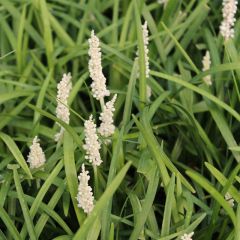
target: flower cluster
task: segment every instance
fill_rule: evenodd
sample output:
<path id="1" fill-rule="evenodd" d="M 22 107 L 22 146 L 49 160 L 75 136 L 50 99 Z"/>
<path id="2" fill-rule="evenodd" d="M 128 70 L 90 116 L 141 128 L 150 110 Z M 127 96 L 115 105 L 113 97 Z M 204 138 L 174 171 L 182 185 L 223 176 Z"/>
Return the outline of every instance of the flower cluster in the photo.
<path id="1" fill-rule="evenodd" d="M 202 62 L 203 66 L 202 70 L 204 71 L 209 70 L 211 65 L 211 61 L 209 51 L 206 51 L 206 53 L 204 57 L 203 58 Z M 204 82 L 208 85 L 212 85 L 211 77 L 212 76 L 208 75 L 203 78 Z"/>
<path id="2" fill-rule="evenodd" d="M 27 160 L 30 164 L 30 168 L 38 168 L 42 166 L 45 162 L 46 161 L 44 152 L 43 151 L 39 143 L 39 140 L 37 136 L 35 136 L 33 140 L 32 145 L 30 147 L 30 151 L 28 156 L 28 160 Z"/>
<path id="3" fill-rule="evenodd" d="M 89 44 L 89 51 L 88 53 L 90 57 L 89 64 L 88 68 L 89 66 L 90 77 L 91 77 L 93 81 L 91 85 L 93 96 L 95 99 L 99 100 L 103 99 L 105 96 L 109 96 L 110 94 L 109 90 L 107 90 L 106 85 L 106 79 L 102 72 L 101 55 L 101 50 L 99 46 L 100 44 L 98 37 L 95 35 L 93 29 L 91 33 L 91 38 L 88 40 Z"/>
<path id="4" fill-rule="evenodd" d="M 188 234 L 184 234 L 183 237 L 182 235 L 180 239 L 183 240 L 192 240 L 192 236 L 194 235 L 194 232 L 192 232 Z"/>
<path id="5" fill-rule="evenodd" d="M 111 136 L 114 133 L 115 127 L 113 123 L 113 114 L 115 110 L 114 105 L 117 96 L 115 94 L 112 100 L 104 104 L 104 97 L 110 95 L 109 91 L 106 87 L 106 79 L 102 72 L 101 57 L 100 41 L 92 30 L 90 39 L 88 40 L 89 44 L 89 49 L 88 53 L 90 57 L 88 66 L 90 74 L 90 76 L 93 81 L 91 86 L 93 97 L 100 101 L 102 108 L 102 112 L 100 116 L 101 124 L 99 128 L 99 132 L 102 136 L 107 137 Z M 99 166 L 102 162 L 100 154 L 100 150 L 101 146 L 98 137 L 97 132 L 97 128 L 92 115 L 90 115 L 89 119 L 85 121 L 84 125 L 85 143 L 83 147 L 86 152 L 84 157 L 94 166 Z M 92 190 L 90 186 L 88 186 L 88 181 L 90 178 L 87 170 L 86 172 L 83 164 L 82 168 L 82 172 L 79 177 L 79 186 L 77 198 L 79 207 L 83 208 L 84 212 L 87 213 L 91 212 L 94 206 L 93 203 L 93 197 Z"/>
<path id="6" fill-rule="evenodd" d="M 89 173 L 85 168 L 84 164 L 82 164 L 82 170 L 78 178 L 79 180 L 78 193 L 77 195 L 78 207 L 84 208 L 83 209 L 85 213 L 90 213 L 92 210 L 94 206 L 94 202 L 93 204 L 94 199 L 92 191 L 92 189 L 88 184 L 88 182 L 90 179 Z"/>
<path id="7" fill-rule="evenodd" d="M 222 12 L 223 16 L 223 20 L 220 26 L 220 32 L 221 34 L 225 39 L 226 40 L 234 37 L 234 24 L 236 20 L 235 17 L 235 15 L 237 11 L 237 7 L 238 1 L 234 0 L 223 0 L 223 7 Z"/>
<path id="8" fill-rule="evenodd" d="M 86 153 L 85 158 L 89 160 L 94 166 L 99 166 L 102 162 L 99 150 L 100 150 L 100 145 L 96 131 L 96 125 L 93 120 L 92 115 L 91 115 L 89 119 L 85 121 L 84 126 L 85 139 L 85 143 L 83 147 L 85 149 Z"/>
<path id="9" fill-rule="evenodd" d="M 114 133 L 115 127 L 113 123 L 113 114 L 115 110 L 114 105 L 114 104 L 116 100 L 117 95 L 115 94 L 111 100 L 105 104 L 103 111 L 100 116 L 101 124 L 99 128 L 99 133 L 104 137 L 108 137 L 112 135 Z"/>
<path id="10" fill-rule="evenodd" d="M 62 80 L 61 80 L 57 86 L 58 91 L 57 96 L 57 101 L 56 116 L 63 121 L 68 124 L 69 124 L 70 116 L 69 108 L 68 107 L 68 103 L 67 103 L 70 92 L 72 88 L 71 78 L 71 74 L 69 73 L 67 74 L 63 74 Z M 55 135 L 55 141 L 59 141 L 60 137 L 61 138 L 64 131 L 64 130 L 61 126 L 61 128 L 60 132 Z"/>

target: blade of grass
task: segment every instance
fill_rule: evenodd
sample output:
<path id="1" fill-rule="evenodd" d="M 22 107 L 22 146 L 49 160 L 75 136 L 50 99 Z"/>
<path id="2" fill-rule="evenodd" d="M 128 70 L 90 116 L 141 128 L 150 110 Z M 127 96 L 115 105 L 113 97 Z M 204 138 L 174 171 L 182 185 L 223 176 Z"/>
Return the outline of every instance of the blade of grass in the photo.
<path id="1" fill-rule="evenodd" d="M 22 239 L 19 233 L 11 219 L 8 214 L 2 206 L 0 206 L 0 217 L 8 229 L 12 236 L 15 240 L 22 240 Z"/>
<path id="2" fill-rule="evenodd" d="M 68 187 L 71 197 L 74 208 L 78 221 L 80 225 L 82 224 L 85 218 L 85 214 L 80 209 L 78 206 L 76 196 L 77 198 L 78 188 L 78 181 L 75 163 L 74 152 L 74 147 L 73 140 L 71 136 L 68 132 L 65 132 L 64 135 L 63 152 L 64 150 L 64 165 L 66 174 L 66 178 Z"/>
<path id="3" fill-rule="evenodd" d="M 138 238 L 140 234 L 143 229 L 145 223 L 147 219 L 149 213 L 153 204 L 154 199 L 156 194 L 159 181 L 159 172 L 157 168 L 155 168 L 151 170 L 150 177 L 148 188 L 146 193 L 145 198 L 143 202 L 141 210 L 136 216 L 136 223 L 132 232 L 131 237 L 130 235 L 130 240 L 138 239 Z"/>
<path id="4" fill-rule="evenodd" d="M 168 235 L 170 230 L 171 216 L 171 214 L 173 206 L 174 198 L 175 180 L 175 176 L 173 173 L 169 183 L 167 191 L 167 195 L 165 204 L 163 217 L 162 226 L 161 235 L 162 237 Z"/>
<path id="5" fill-rule="evenodd" d="M 34 201 L 31 206 L 30 211 L 30 215 L 33 220 L 35 216 L 42 201 L 47 192 L 52 184 L 52 183 L 61 170 L 63 166 L 63 162 L 61 161 L 60 161 L 53 170 L 40 189 Z M 27 227 L 26 224 L 24 224 L 21 231 L 21 236 L 24 238 L 26 238 L 27 231 Z"/>
<path id="6" fill-rule="evenodd" d="M 145 59 L 144 46 L 143 37 L 141 20 L 140 18 L 139 5 L 136 0 L 134 2 L 134 14 L 137 34 L 138 48 L 138 53 L 139 73 L 139 93 L 140 109 L 143 109 L 146 102 L 146 79 L 145 70 L 146 72 Z"/>
<path id="7" fill-rule="evenodd" d="M 228 215 L 231 219 L 234 226 L 236 227 L 236 217 L 233 210 L 229 205 L 229 204 L 224 198 L 209 182 L 209 181 L 199 174 L 193 171 L 188 170 L 187 172 L 186 170 L 186 174 L 191 178 L 198 184 L 203 188 L 224 208 Z"/>
<path id="8" fill-rule="evenodd" d="M 220 100 L 216 97 L 204 90 L 194 85 L 179 78 L 165 74 L 154 71 L 150 71 L 150 75 L 151 74 L 154 76 L 162 78 L 176 83 L 194 91 L 195 92 L 207 98 L 218 105 L 222 108 L 229 112 L 229 113 L 239 121 L 240 121 L 240 116 L 235 110 L 225 103 Z"/>
<path id="9" fill-rule="evenodd" d="M 18 197 L 24 218 L 30 239 L 34 240 L 37 239 L 36 234 L 34 227 L 33 222 L 31 218 L 29 210 L 25 199 L 24 196 L 23 190 L 21 185 L 20 178 L 18 174 L 17 168 L 13 166 L 13 175 L 16 188 Z"/>
<path id="10" fill-rule="evenodd" d="M 4 133 L 0 132 L 0 138 L 4 141 L 7 146 L 9 150 L 15 158 L 16 160 L 30 179 L 32 179 L 32 175 L 28 166 L 21 152 L 14 141 L 13 141 L 11 137 Z"/>
<path id="11" fill-rule="evenodd" d="M 123 127 L 118 135 L 118 133 L 116 133 L 116 137 L 117 141 L 114 145 L 113 143 L 113 153 L 112 157 L 109 171 L 108 176 L 107 183 L 107 187 L 110 185 L 114 178 L 117 171 L 117 168 L 119 164 L 119 158 L 121 151 L 122 145 L 123 129 L 124 131 Z M 101 222 L 102 226 L 101 235 L 101 239 L 107 239 L 110 229 L 110 224 L 111 226 L 110 220 L 110 216 L 112 208 L 112 198 L 111 196 L 108 200 L 108 202 L 104 209 L 103 209 Z"/>
<path id="12" fill-rule="evenodd" d="M 51 71 L 53 67 L 53 43 L 51 31 L 51 26 L 49 20 L 49 15 L 50 15 L 48 10 L 46 1 L 44 0 L 43 0 L 39 2 L 40 6 L 41 16 L 43 24 L 43 34 L 45 45 L 47 58 L 48 62 L 48 66 Z"/>

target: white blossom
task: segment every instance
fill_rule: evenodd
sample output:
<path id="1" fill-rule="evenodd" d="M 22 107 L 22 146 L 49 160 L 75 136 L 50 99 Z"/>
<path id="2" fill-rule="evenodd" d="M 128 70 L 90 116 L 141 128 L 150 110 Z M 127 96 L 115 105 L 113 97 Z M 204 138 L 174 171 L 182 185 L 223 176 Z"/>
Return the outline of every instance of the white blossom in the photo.
<path id="1" fill-rule="evenodd" d="M 115 94 L 111 100 L 104 105 L 103 111 L 100 116 L 101 124 L 99 128 L 99 132 L 103 137 L 107 137 L 111 136 L 114 132 L 115 128 L 113 120 L 113 114 L 115 110 L 114 105 L 114 104 L 116 100 L 117 95 Z"/>
<path id="2" fill-rule="evenodd" d="M 88 53 L 90 57 L 89 63 L 88 66 L 90 74 L 90 78 L 91 77 L 93 81 L 91 85 L 93 96 L 95 99 L 99 100 L 103 99 L 105 96 L 109 96 L 110 94 L 109 90 L 107 90 L 106 85 L 106 79 L 102 72 L 101 55 L 100 43 L 98 37 L 95 35 L 93 29 L 91 33 L 91 38 L 88 40 L 89 44 L 89 49 Z"/>
<path id="3" fill-rule="evenodd" d="M 77 198 L 78 203 L 78 207 L 82 208 L 83 209 L 85 213 L 90 213 L 92 210 L 94 206 L 94 202 L 93 204 L 94 199 L 92 191 L 92 189 L 88 184 L 88 182 L 90 179 L 89 173 L 85 168 L 84 164 L 82 164 L 82 170 L 79 176 L 78 175 L 79 182 Z"/>
<path id="4" fill-rule="evenodd" d="M 148 85 L 147 84 L 147 89 L 146 94 L 147 92 L 147 98 L 149 102 L 152 94 L 152 92 L 151 87 Z"/>
<path id="5" fill-rule="evenodd" d="M 229 203 L 230 207 L 234 207 L 234 200 L 231 195 L 231 194 L 227 192 L 225 195 L 225 200 Z"/>
<path id="6" fill-rule="evenodd" d="M 27 162 L 31 163 L 30 164 L 30 168 L 38 168 L 42 166 L 45 162 L 46 160 L 45 155 L 39 143 L 39 140 L 37 136 L 35 136 L 33 140 L 32 145 L 30 147 L 30 151 L 29 153 Z"/>
<path id="7" fill-rule="evenodd" d="M 67 74 L 63 74 L 62 80 L 58 83 L 57 87 L 58 91 L 57 96 L 57 101 L 56 116 L 63 121 L 68 124 L 69 124 L 70 118 L 70 112 L 68 106 L 68 99 L 70 92 L 72 88 L 71 78 L 71 74 L 69 73 Z M 60 132 L 55 135 L 55 141 L 59 141 L 63 134 L 64 130 L 65 129 L 61 126 Z M 61 125 L 57 123 L 59 126 Z"/>
<path id="8" fill-rule="evenodd" d="M 223 6 L 222 10 L 223 20 L 221 23 L 220 28 L 220 32 L 221 34 L 225 39 L 226 40 L 234 37 L 234 24 L 236 20 L 235 15 L 237 11 L 237 6 L 238 2 L 235 0 L 223 0 Z"/>
<path id="9" fill-rule="evenodd" d="M 158 4 L 166 4 L 167 0 L 157 0 Z"/>
<path id="10" fill-rule="evenodd" d="M 209 51 L 206 51 L 206 53 L 202 60 L 203 67 L 202 70 L 205 71 L 209 70 L 211 65 L 211 62 L 210 55 Z M 203 78 L 204 82 L 208 85 L 212 85 L 211 77 L 212 76 L 208 75 Z"/>
<path id="11" fill-rule="evenodd" d="M 192 240 L 192 236 L 194 235 L 194 232 L 192 232 L 188 234 L 185 233 L 183 236 L 182 235 L 180 239 L 183 240 Z"/>
<path id="12" fill-rule="evenodd" d="M 144 46 L 144 51 L 145 67 L 145 74 L 146 78 L 149 78 L 149 71 L 150 73 L 149 64 L 149 59 L 148 54 L 149 50 L 148 47 L 149 41 L 147 25 L 147 21 L 145 21 L 145 22 L 142 26 L 142 34 Z M 137 59 L 139 54 L 139 49 L 137 52 Z M 139 77 L 139 74 L 138 75 Z"/>
<path id="13" fill-rule="evenodd" d="M 99 166 L 102 162 L 100 154 L 100 144 L 96 131 L 96 125 L 93 120 L 92 115 L 91 115 L 89 119 L 85 121 L 84 126 L 85 139 L 85 143 L 83 146 L 83 147 L 86 152 L 85 158 L 89 160 L 89 162 L 93 164 L 95 166 Z"/>

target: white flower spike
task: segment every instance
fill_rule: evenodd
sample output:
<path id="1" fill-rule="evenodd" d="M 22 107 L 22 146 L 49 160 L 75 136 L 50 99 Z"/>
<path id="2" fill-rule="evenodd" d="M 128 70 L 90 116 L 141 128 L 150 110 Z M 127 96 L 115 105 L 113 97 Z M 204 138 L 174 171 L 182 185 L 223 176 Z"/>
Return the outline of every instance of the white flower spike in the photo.
<path id="1" fill-rule="evenodd" d="M 91 162 L 93 166 L 99 166 L 102 162 L 100 154 L 100 148 L 101 148 L 96 131 L 96 125 L 93 120 L 92 115 L 91 115 L 89 119 L 85 121 L 84 126 L 85 139 L 85 143 L 83 146 L 83 147 L 86 152 L 85 158 L 89 160 L 90 164 Z"/>
<path id="2" fill-rule="evenodd" d="M 33 140 L 32 145 L 30 147 L 30 151 L 29 153 L 27 162 L 31 163 L 30 164 L 30 168 L 32 169 L 34 168 L 38 168 L 40 167 L 44 164 L 46 160 L 45 155 L 39 143 L 39 140 L 37 136 L 35 136 Z"/>
<path id="3" fill-rule="evenodd" d="M 236 20 L 235 15 L 237 11 L 237 7 L 238 1 L 234 0 L 223 0 L 223 8 L 222 10 L 223 20 L 221 23 L 220 28 L 220 32 L 221 34 L 224 38 L 226 40 L 234 37 L 234 24 Z"/>
<path id="4" fill-rule="evenodd" d="M 111 100 L 105 104 L 103 111 L 100 116 L 101 124 L 99 128 L 99 133 L 104 137 L 110 137 L 114 132 L 115 128 L 113 120 L 113 114 L 115 110 L 114 106 L 115 100 L 116 102 L 117 95 L 115 94 Z"/>
<path id="5" fill-rule="evenodd" d="M 146 78 L 149 78 L 149 73 L 150 71 L 149 66 L 149 62 L 148 51 L 149 53 L 148 47 L 149 41 L 147 25 L 147 21 L 145 21 L 145 22 L 142 26 L 142 32 L 144 47 L 144 51 L 145 67 L 145 74 Z M 136 54 L 138 59 L 139 54 L 139 50 L 138 49 Z M 139 77 L 139 74 L 138 75 Z"/>
<path id="6" fill-rule="evenodd" d="M 202 70 L 205 71 L 210 69 L 211 63 L 210 55 L 209 51 L 206 51 L 206 53 L 202 60 L 203 67 Z M 208 75 L 203 78 L 204 82 L 208 85 L 212 85 L 211 77 L 212 76 Z"/>
<path id="7" fill-rule="evenodd" d="M 102 100 L 105 96 L 109 96 L 110 94 L 109 90 L 107 90 L 106 85 L 106 79 L 102 72 L 101 55 L 100 43 L 98 37 L 95 35 L 93 29 L 91 33 L 91 38 L 88 40 L 89 44 L 89 49 L 88 53 L 90 57 L 89 63 L 88 66 L 90 74 L 90 76 L 93 81 L 91 85 L 93 96 L 95 98 L 98 100 Z"/>
<path id="8" fill-rule="evenodd" d="M 148 49 L 149 39 L 147 25 L 147 21 L 145 21 L 145 22 L 142 26 L 143 39 L 144 45 L 144 50 L 145 66 L 145 70 L 146 78 L 149 78 L 149 71 L 150 73 L 149 64 L 149 59 L 148 54 L 149 50 Z"/>
<path id="9" fill-rule="evenodd" d="M 94 206 L 94 202 L 93 204 L 94 199 L 92 191 L 92 189 L 88 184 L 88 182 L 90 179 L 89 173 L 85 168 L 84 164 L 82 164 L 82 170 L 79 176 L 78 175 L 79 182 L 77 198 L 78 203 L 78 207 L 82 208 L 83 209 L 85 213 L 89 214 L 92 210 Z"/>
<path id="10" fill-rule="evenodd" d="M 182 235 L 180 239 L 183 240 L 192 240 L 192 236 L 194 235 L 194 232 L 192 232 L 188 234 L 184 234 L 183 237 Z"/>
<path id="11" fill-rule="evenodd" d="M 72 88 L 71 78 L 71 73 L 67 73 L 69 74 L 63 74 L 62 80 L 58 83 L 57 87 L 58 91 L 57 96 L 57 101 L 56 116 L 63 121 L 68 124 L 69 124 L 70 118 L 70 112 L 68 106 L 68 99 L 70 92 Z M 65 129 L 61 126 L 60 132 L 55 135 L 55 141 L 59 141 L 61 138 L 63 134 L 64 130 Z"/>

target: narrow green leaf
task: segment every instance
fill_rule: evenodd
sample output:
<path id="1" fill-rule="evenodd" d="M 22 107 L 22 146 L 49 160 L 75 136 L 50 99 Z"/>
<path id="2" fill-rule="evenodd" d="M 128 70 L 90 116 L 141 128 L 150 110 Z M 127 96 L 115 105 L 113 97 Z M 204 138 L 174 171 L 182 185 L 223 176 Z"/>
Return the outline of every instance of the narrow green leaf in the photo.
<path id="1" fill-rule="evenodd" d="M 9 93 L 1 93 L 0 98 L 0 104 L 4 103 L 6 101 L 17 98 L 24 96 L 28 96 L 32 94 L 32 92 L 23 90 L 19 91 L 14 91 L 14 94 L 13 92 Z"/>
<path id="2" fill-rule="evenodd" d="M 146 193 L 145 198 L 142 205 L 141 211 L 136 214 L 136 223 L 132 232 L 131 237 L 130 235 L 130 240 L 138 239 L 139 236 L 142 230 L 147 219 L 149 213 L 153 204 L 153 203 L 156 193 L 159 181 L 159 172 L 157 168 L 153 168 L 151 172 L 148 188 Z"/>
<path id="3" fill-rule="evenodd" d="M 53 65 L 53 43 L 50 24 L 49 18 L 49 14 L 50 14 L 48 10 L 46 1 L 45 0 L 41 0 L 39 3 L 40 5 L 41 14 L 43 25 L 44 31 L 43 33 L 45 45 L 47 57 L 48 61 L 49 69 L 52 69 Z"/>
<path id="4" fill-rule="evenodd" d="M 229 204 L 220 193 L 216 190 L 216 188 L 211 185 L 208 180 L 207 180 L 201 175 L 195 172 L 189 170 L 185 173 L 191 178 L 198 184 L 203 188 L 219 203 L 225 210 L 231 219 L 234 225 L 235 227 L 236 225 L 236 217 L 233 210 L 229 205 Z"/>
<path id="5" fill-rule="evenodd" d="M 170 228 L 171 219 L 171 215 L 174 199 L 175 180 L 175 176 L 173 173 L 167 189 L 167 195 L 165 204 L 163 217 L 162 226 L 161 236 L 165 236 L 169 234 Z"/>
<path id="6" fill-rule="evenodd" d="M 16 240 L 20 240 L 22 239 L 20 235 L 15 226 L 10 217 L 3 207 L 0 204 L 0 217 L 13 237 Z"/>
<path id="7" fill-rule="evenodd" d="M 221 172 L 209 163 L 205 162 L 205 165 L 207 168 L 211 173 L 218 181 L 223 187 L 227 184 L 228 180 Z M 240 202 L 240 196 L 239 192 L 234 186 L 230 186 L 228 190 L 228 191 L 234 199 L 238 202 Z M 239 167 L 240 169 L 240 164 Z"/>
<path id="8" fill-rule="evenodd" d="M 31 178 L 32 178 L 32 175 L 28 166 L 21 152 L 15 143 L 10 136 L 7 135 L 1 132 L 0 133 L 0 138 L 4 141 L 7 146 L 9 150 L 15 158 L 16 160 L 22 168 L 27 175 Z"/>
<path id="9" fill-rule="evenodd" d="M 162 78 L 176 83 L 194 91 L 195 92 L 207 98 L 221 107 L 227 111 L 234 117 L 239 121 L 240 121 L 240 116 L 235 110 L 225 103 L 220 100 L 216 97 L 204 90 L 194 85 L 179 78 L 165 74 L 154 71 L 150 71 L 150 75 L 151 74 L 154 76 Z"/>
<path id="10" fill-rule="evenodd" d="M 30 209 L 30 215 L 33 220 L 35 216 L 42 201 L 45 195 L 52 184 L 54 180 L 61 170 L 63 166 L 63 162 L 61 161 L 60 161 L 53 170 L 50 174 L 49 176 L 44 183 L 41 188 L 38 192 L 38 193 Z M 22 235 L 25 239 L 27 232 L 27 228 L 26 224 L 24 224 L 21 231 L 21 237 Z"/>
<path id="11" fill-rule="evenodd" d="M 66 178 L 68 187 L 71 197 L 75 212 L 76 215 L 80 225 L 82 224 L 85 217 L 85 214 L 80 209 L 78 206 L 77 199 L 76 199 L 78 191 L 78 181 L 75 163 L 74 152 L 74 147 L 73 140 L 71 136 L 68 132 L 64 132 L 64 141 L 63 145 L 64 155 L 64 166 L 66 174 Z"/>
<path id="12" fill-rule="evenodd" d="M 36 234 L 33 223 L 33 219 L 31 219 L 30 213 L 26 202 L 22 188 L 20 181 L 20 179 L 16 167 L 13 171 L 14 180 L 18 196 L 18 200 L 19 200 L 26 225 L 30 239 L 34 240 L 37 239 Z"/>

